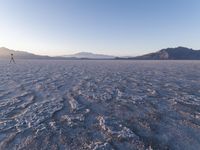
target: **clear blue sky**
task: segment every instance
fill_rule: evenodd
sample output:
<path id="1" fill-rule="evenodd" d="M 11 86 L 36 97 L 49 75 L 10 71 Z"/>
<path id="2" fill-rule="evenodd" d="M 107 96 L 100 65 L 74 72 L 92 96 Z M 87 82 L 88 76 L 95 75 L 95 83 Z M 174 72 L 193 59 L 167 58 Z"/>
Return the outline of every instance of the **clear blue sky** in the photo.
<path id="1" fill-rule="evenodd" d="M 137 55 L 159 50 L 159 49 L 169 47 L 184 46 L 196 49 L 200 49 L 200 0 L 0 0 L 0 45 L 11 49 L 24 50 L 38 54 L 58 55 L 67 54 L 83 51 L 123 56 L 124 55 Z"/>

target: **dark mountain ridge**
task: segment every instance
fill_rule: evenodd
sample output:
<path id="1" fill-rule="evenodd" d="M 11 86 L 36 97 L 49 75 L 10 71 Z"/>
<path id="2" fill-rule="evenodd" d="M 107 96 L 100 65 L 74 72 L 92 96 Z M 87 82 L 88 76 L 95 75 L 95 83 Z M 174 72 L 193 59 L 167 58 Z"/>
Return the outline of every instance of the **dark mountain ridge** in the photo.
<path id="1" fill-rule="evenodd" d="M 184 47 L 177 47 L 175 48 L 169 48 L 163 49 L 159 51 L 152 53 L 147 54 L 140 56 L 135 57 L 121 58 L 119 57 L 115 59 L 125 59 L 142 60 L 200 60 L 200 50 L 195 50 Z"/>

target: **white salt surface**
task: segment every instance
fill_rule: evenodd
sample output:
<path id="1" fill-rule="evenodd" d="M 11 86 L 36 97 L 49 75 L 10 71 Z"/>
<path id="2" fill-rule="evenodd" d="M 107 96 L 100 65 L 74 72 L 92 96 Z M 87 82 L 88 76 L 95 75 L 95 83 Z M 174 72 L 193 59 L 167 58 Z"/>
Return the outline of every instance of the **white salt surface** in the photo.
<path id="1" fill-rule="evenodd" d="M 6 149 L 10 150 L 19 149 L 82 149 L 141 149 L 178 149 L 182 150 L 191 149 L 199 149 L 200 143 L 200 61 L 111 61 L 93 60 L 71 61 L 52 61 L 36 60 L 30 61 L 22 60 L 18 60 L 16 65 L 10 65 L 5 61 L 0 61 L 0 149 Z"/>

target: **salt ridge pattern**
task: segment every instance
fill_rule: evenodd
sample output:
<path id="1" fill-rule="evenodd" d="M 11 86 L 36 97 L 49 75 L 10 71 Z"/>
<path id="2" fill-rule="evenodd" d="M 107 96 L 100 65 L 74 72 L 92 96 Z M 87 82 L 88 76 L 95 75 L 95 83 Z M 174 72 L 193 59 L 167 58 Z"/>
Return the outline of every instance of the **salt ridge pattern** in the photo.
<path id="1" fill-rule="evenodd" d="M 120 61 L 108 60 L 104 61 L 100 60 L 53 61 L 35 60 L 30 61 L 18 60 L 16 64 L 10 65 L 5 61 L 0 61 L 0 149 L 7 149 L 9 150 L 22 149 L 87 149 L 99 150 L 106 149 L 139 149 L 143 150 L 148 149 L 195 149 L 200 148 L 200 61 Z"/>

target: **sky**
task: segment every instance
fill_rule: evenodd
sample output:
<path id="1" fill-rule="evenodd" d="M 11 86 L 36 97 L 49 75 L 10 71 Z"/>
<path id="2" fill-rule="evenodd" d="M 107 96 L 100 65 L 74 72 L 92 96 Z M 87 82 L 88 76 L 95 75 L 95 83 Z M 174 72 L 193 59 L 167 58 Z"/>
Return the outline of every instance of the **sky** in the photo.
<path id="1" fill-rule="evenodd" d="M 0 0 L 0 47 L 5 47 L 16 50 L 22 50 L 37 54 L 54 56 L 65 55 L 83 51 L 104 54 L 119 56 L 134 56 L 156 51 L 163 48 L 172 47 L 183 46 L 195 49 L 200 49 L 200 0 Z"/>

